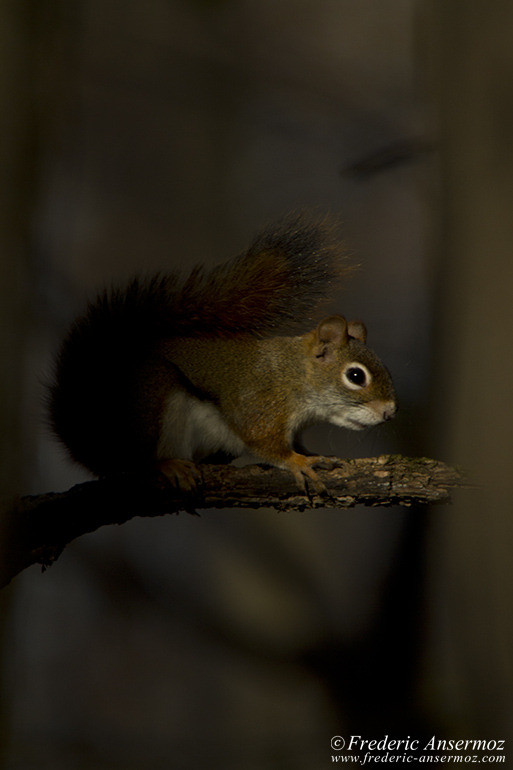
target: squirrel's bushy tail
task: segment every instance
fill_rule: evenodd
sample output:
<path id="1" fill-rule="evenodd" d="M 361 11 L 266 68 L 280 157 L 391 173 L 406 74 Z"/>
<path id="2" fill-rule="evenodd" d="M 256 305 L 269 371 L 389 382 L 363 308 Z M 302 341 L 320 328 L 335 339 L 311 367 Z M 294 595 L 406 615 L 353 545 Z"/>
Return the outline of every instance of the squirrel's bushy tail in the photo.
<path id="1" fill-rule="evenodd" d="M 208 272 L 196 267 L 187 279 L 181 280 L 175 273 L 159 275 L 147 280 L 135 279 L 123 289 L 104 292 L 73 325 L 59 352 L 49 395 L 50 423 L 76 459 L 97 473 L 106 465 L 115 466 L 115 443 L 130 435 L 124 421 L 133 419 L 133 401 L 139 373 L 160 339 L 179 336 L 202 336 L 267 335 L 296 330 L 314 320 L 321 304 L 330 296 L 332 285 L 347 268 L 333 226 L 326 220 L 315 220 L 301 213 L 284 220 L 261 235 L 246 253 Z M 132 445 L 123 447 L 123 455 L 133 451 L 134 459 L 149 452 L 144 441 L 152 441 L 141 422 L 136 431 L 131 427 Z M 103 441 L 105 462 L 95 466 L 89 456 L 96 456 Z M 148 394 L 148 408 L 158 409 L 156 395 Z"/>
<path id="2" fill-rule="evenodd" d="M 205 274 L 202 268 L 195 269 L 185 283 L 173 308 L 174 321 L 186 334 L 207 333 L 226 335 L 246 333 L 259 336 L 298 329 L 315 320 L 320 307 L 333 293 L 334 285 L 349 268 L 346 263 L 335 226 L 327 218 L 315 220 L 303 213 L 282 220 L 260 235 L 247 252 Z"/>

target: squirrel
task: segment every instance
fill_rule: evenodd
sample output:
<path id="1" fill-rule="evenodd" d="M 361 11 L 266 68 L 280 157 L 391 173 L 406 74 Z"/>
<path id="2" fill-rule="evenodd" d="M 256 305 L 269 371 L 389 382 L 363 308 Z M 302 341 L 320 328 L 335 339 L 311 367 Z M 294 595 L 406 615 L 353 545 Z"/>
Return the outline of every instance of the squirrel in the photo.
<path id="1" fill-rule="evenodd" d="M 322 458 L 299 453 L 294 437 L 307 425 L 324 421 L 356 431 L 392 418 L 397 408 L 391 376 L 379 359 L 366 345 L 366 325 L 337 315 L 315 320 L 334 287 L 348 271 L 345 253 L 330 222 L 300 213 L 285 219 L 259 236 L 247 252 L 207 272 L 199 265 L 183 280 L 175 272 L 134 279 L 123 289 L 105 290 L 73 324 L 57 356 L 49 397 L 50 423 L 72 457 L 98 477 L 121 472 L 160 471 L 171 483 L 185 491 L 195 488 L 198 478 L 197 463 L 222 457 L 233 459 L 248 450 L 263 462 L 291 471 L 301 492 L 306 493 L 307 478 L 321 494 L 327 490 L 312 466 Z M 317 324 L 305 332 L 305 321 L 311 324 Z"/>

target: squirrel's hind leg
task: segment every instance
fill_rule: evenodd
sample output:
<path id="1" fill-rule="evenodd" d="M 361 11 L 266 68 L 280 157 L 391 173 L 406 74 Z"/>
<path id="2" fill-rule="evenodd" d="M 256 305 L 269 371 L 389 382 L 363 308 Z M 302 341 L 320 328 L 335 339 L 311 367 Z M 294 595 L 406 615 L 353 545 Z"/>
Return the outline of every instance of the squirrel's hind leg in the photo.
<path id="1" fill-rule="evenodd" d="M 201 478 L 200 473 L 195 463 L 191 461 L 176 458 L 159 461 L 158 468 L 160 472 L 171 485 L 185 492 L 195 491 Z"/>

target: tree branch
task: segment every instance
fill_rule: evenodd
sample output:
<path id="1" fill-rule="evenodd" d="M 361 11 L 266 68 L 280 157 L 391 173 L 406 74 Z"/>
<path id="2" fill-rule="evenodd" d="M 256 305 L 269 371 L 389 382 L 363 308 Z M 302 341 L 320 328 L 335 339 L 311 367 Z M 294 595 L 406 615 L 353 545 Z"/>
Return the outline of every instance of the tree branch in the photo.
<path id="1" fill-rule="evenodd" d="M 19 572 L 35 562 L 47 566 L 54 562 L 67 544 L 81 535 L 93 531 L 106 524 L 121 524 L 136 516 L 156 516 L 183 511 L 194 512 L 198 509 L 271 507 L 281 511 L 320 508 L 348 508 L 358 504 L 381 506 L 450 502 L 450 489 L 464 485 L 462 473 L 436 460 L 395 456 L 383 456 L 376 458 L 345 460 L 326 458 L 316 468 L 330 492 L 329 497 L 303 495 L 299 493 L 290 474 L 279 469 L 253 465 L 240 468 L 228 465 L 200 465 L 201 480 L 195 492 L 187 494 L 147 479 L 123 476 L 82 483 L 65 492 L 23 497 L 3 511 L 4 556 L 0 573 L 0 587 L 5 585 Z"/>

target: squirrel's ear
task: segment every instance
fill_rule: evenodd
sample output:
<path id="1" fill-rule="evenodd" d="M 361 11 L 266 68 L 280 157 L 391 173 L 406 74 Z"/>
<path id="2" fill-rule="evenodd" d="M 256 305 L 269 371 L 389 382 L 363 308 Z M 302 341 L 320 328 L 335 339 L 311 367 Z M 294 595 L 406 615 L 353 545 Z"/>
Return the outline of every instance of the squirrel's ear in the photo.
<path id="1" fill-rule="evenodd" d="M 336 315 L 327 318 L 320 322 L 314 333 L 315 336 L 314 341 L 313 351 L 316 358 L 329 359 L 334 351 L 346 345 L 348 341 L 348 336 L 347 323 L 344 317 Z"/>
<path id="2" fill-rule="evenodd" d="M 364 323 L 360 321 L 349 321 L 347 327 L 347 329 L 349 336 L 360 341 L 365 344 L 367 337 L 367 331 L 366 327 Z"/>

